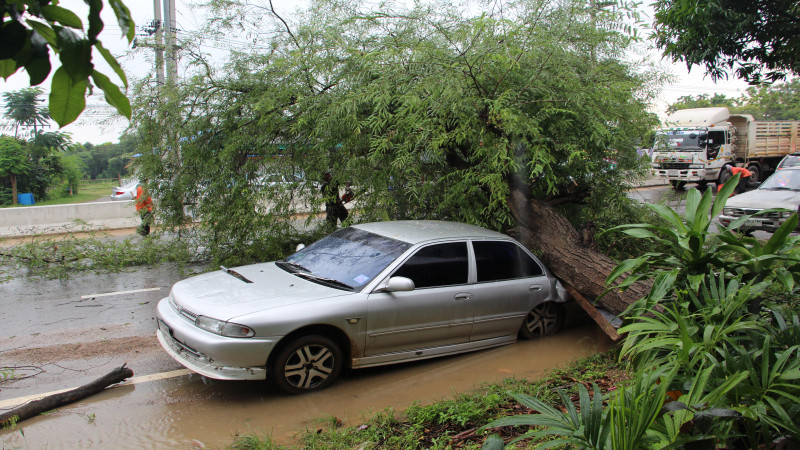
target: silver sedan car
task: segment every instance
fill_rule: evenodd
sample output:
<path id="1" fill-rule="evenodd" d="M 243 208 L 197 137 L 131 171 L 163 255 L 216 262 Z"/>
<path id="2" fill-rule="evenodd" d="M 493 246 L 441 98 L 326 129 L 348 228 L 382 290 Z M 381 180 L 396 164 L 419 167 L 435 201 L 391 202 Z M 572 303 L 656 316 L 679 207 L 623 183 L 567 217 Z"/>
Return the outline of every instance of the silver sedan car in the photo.
<path id="1" fill-rule="evenodd" d="M 719 220 L 722 225 L 728 226 L 735 221 L 747 217 L 738 229 L 747 232 L 754 230 L 762 230 L 774 233 L 787 219 L 800 211 L 800 166 L 785 168 L 776 172 L 759 185 L 757 189 L 733 196 L 727 201 Z M 800 231 L 799 225 L 796 231 Z"/>
<path id="2" fill-rule="evenodd" d="M 178 282 L 158 306 L 158 339 L 166 351 L 182 365 L 207 377 L 226 380 L 253 380 L 268 379 L 285 392 L 300 393 L 330 386 L 344 368 L 362 368 L 456 354 L 513 343 L 518 337 L 529 338 L 555 332 L 563 321 L 566 293 L 557 278 L 532 254 L 509 236 L 471 225 L 437 221 L 396 221 L 360 224 L 341 229 L 282 260 L 211 272 Z"/>

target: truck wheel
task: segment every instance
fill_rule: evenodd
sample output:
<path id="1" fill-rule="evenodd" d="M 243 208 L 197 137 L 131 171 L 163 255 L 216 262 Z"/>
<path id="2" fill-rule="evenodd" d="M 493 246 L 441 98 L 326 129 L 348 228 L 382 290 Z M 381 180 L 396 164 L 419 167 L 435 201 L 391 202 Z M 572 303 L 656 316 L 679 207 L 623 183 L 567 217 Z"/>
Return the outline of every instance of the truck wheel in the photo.
<path id="1" fill-rule="evenodd" d="M 684 181 L 672 180 L 671 183 L 674 190 L 682 190 L 686 184 L 686 182 Z"/>
<path id="2" fill-rule="evenodd" d="M 761 182 L 762 180 L 761 175 L 762 177 L 761 169 L 760 165 L 756 164 L 750 164 L 747 168 L 751 173 L 749 184 Z"/>

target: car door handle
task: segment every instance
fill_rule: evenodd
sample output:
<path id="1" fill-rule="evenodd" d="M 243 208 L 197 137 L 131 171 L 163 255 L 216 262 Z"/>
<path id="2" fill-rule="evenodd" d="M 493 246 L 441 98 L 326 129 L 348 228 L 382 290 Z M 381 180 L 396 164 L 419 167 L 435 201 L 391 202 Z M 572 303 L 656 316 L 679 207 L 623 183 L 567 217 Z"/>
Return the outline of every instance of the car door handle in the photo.
<path id="1" fill-rule="evenodd" d="M 458 293 L 460 294 L 456 294 L 454 298 L 458 301 L 468 300 L 471 298 L 471 294 L 469 293 Z"/>
<path id="2" fill-rule="evenodd" d="M 529 291 L 533 292 L 540 291 L 542 290 L 542 286 L 540 285 L 533 285 L 529 286 Z"/>

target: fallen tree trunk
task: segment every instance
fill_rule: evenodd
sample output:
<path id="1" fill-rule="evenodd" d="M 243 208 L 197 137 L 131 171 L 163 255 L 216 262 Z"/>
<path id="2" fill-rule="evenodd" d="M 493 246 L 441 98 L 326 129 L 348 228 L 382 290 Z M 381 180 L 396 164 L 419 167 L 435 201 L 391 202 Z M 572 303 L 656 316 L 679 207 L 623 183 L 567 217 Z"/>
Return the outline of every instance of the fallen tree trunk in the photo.
<path id="1" fill-rule="evenodd" d="M 628 306 L 648 294 L 651 284 L 642 282 L 636 283 L 624 291 L 612 289 L 604 295 L 606 279 L 618 263 L 596 250 L 582 240 L 581 235 L 567 219 L 546 202 L 531 198 L 520 188 L 512 188 L 509 198 L 509 206 L 518 226 L 508 232 L 527 247 L 542 252 L 541 259 L 556 276 L 571 286 L 587 300 L 579 303 L 592 316 L 594 312 L 593 301 L 615 315 L 620 315 Z M 620 339 L 612 327 L 602 327 L 612 339 Z"/>
<path id="2" fill-rule="evenodd" d="M 64 392 L 47 396 L 41 399 L 32 401 L 25 404 L 6 413 L 0 414 L 0 426 L 4 426 L 17 423 L 45 412 L 82 399 L 88 397 L 101 391 L 108 386 L 122 381 L 133 376 L 133 371 L 124 365 L 113 370 L 102 377 L 80 387 Z"/>

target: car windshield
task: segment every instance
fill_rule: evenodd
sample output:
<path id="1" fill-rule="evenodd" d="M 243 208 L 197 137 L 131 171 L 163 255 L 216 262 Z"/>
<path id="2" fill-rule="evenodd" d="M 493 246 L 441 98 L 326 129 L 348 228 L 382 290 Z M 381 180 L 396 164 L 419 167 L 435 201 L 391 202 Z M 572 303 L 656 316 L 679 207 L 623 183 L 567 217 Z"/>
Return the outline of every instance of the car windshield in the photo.
<path id="1" fill-rule="evenodd" d="M 794 170 L 789 169 L 778 171 L 767 179 L 759 187 L 759 189 L 772 190 L 800 190 L 800 170 Z"/>
<path id="2" fill-rule="evenodd" d="M 778 168 L 781 169 L 792 167 L 800 165 L 800 155 L 788 155 L 779 163 Z"/>
<path id="3" fill-rule="evenodd" d="M 705 148 L 707 141 L 707 133 L 696 130 L 671 130 L 669 131 L 660 132 L 656 135 L 655 148 L 656 151 L 672 151 L 676 150 L 695 151 L 699 151 Z"/>
<path id="4" fill-rule="evenodd" d="M 325 284 L 323 278 L 351 287 L 356 293 L 412 245 L 411 244 L 353 228 L 344 228 L 318 241 L 277 263 L 280 268 L 295 273 L 311 273 L 315 278 L 308 277 L 307 279 Z"/>

